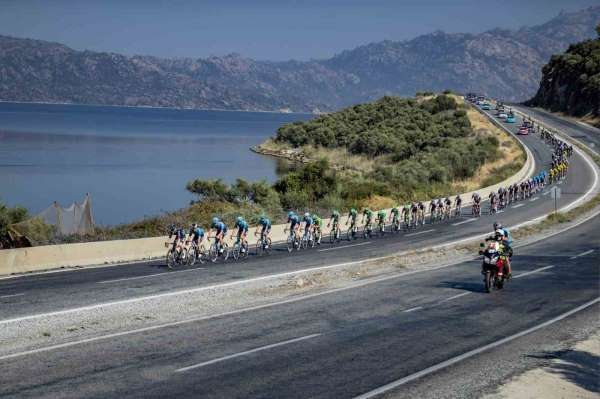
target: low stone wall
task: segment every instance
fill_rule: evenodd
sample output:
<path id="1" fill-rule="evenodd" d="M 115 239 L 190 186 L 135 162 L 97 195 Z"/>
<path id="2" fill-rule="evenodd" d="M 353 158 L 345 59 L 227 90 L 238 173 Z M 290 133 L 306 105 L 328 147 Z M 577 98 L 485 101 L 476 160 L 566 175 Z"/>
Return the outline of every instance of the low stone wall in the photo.
<path id="1" fill-rule="evenodd" d="M 5 275 L 69 267 L 78 267 L 126 262 L 137 261 L 159 258 L 166 255 L 165 243 L 168 237 L 153 237 L 149 238 L 55 245 L 5 250 L 0 250 L 0 275 Z M 520 181 L 532 175 L 536 167 L 533 155 L 529 149 L 521 144 L 526 154 L 526 161 L 519 172 L 507 179 L 495 185 L 477 190 L 483 199 L 487 198 L 490 192 Z M 284 232 L 286 225 L 273 225 L 271 237 L 274 242 L 285 241 L 288 235 Z M 473 191 L 460 194 L 465 205 L 470 204 Z M 514 136 L 504 125 L 485 114 L 494 123 Z M 253 229 L 250 231 L 250 244 L 254 245 Z M 330 231 L 323 231 L 324 237 L 328 235 Z M 324 223 L 326 226 L 330 219 L 324 219 Z"/>

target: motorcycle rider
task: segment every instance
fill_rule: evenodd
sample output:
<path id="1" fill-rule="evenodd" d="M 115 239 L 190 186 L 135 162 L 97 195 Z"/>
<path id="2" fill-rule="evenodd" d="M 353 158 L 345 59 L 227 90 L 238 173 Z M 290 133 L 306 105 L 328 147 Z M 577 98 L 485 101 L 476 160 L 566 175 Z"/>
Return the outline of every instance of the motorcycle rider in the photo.
<path id="1" fill-rule="evenodd" d="M 502 226 L 502 224 L 498 222 L 494 222 L 493 227 L 494 227 L 495 235 L 498 240 L 502 245 L 507 258 L 506 268 L 507 278 L 511 278 L 512 272 L 511 264 L 510 260 L 513 254 L 512 243 L 512 237 L 508 229 Z"/>

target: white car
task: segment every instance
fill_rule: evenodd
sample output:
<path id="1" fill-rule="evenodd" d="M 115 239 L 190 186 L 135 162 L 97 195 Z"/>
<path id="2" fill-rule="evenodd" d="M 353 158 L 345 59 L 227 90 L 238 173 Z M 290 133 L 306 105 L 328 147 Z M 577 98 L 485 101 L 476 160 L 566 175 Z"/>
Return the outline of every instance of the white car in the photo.
<path id="1" fill-rule="evenodd" d="M 502 112 L 498 114 L 498 118 L 501 119 L 505 119 L 509 116 L 504 112 Z"/>

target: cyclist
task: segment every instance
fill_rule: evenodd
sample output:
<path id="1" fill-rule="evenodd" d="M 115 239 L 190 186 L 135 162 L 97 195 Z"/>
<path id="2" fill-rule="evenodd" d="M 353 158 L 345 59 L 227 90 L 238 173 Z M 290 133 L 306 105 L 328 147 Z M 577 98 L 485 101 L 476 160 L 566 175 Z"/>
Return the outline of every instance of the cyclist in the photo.
<path id="1" fill-rule="evenodd" d="M 436 213 L 437 201 L 438 200 L 434 199 L 430 202 L 430 217 L 431 223 L 433 223 L 435 219 Z"/>
<path id="2" fill-rule="evenodd" d="M 421 221 L 422 225 L 425 225 L 425 206 L 421 200 L 418 204 L 418 215 Z"/>
<path id="3" fill-rule="evenodd" d="M 240 244 L 242 246 L 241 251 L 242 253 L 246 252 L 244 247 L 247 247 L 247 235 L 249 227 L 248 223 L 246 222 L 242 216 L 238 216 L 235 223 L 234 228 L 238 228 L 237 235 L 236 244 Z M 231 237 L 233 239 L 233 231 Z"/>
<path id="4" fill-rule="evenodd" d="M 399 217 L 400 212 L 397 206 L 396 206 L 391 209 L 391 212 L 388 221 L 392 223 L 392 229 L 398 229 Z"/>
<path id="5" fill-rule="evenodd" d="M 268 247 L 268 238 L 271 231 L 272 224 L 270 220 L 266 216 L 262 215 L 259 220 L 259 223 L 257 227 L 254 235 L 256 236 L 258 232 L 259 227 L 261 228 L 260 235 L 261 242 L 264 243 L 265 249 L 269 248 Z"/>
<path id="6" fill-rule="evenodd" d="M 479 215 L 480 213 L 480 205 L 481 199 L 480 195 L 476 192 L 472 194 L 473 208 L 473 212 L 472 210 L 473 215 Z"/>
<path id="7" fill-rule="evenodd" d="M 202 228 L 199 227 L 197 223 L 193 223 L 190 228 L 190 230 L 188 233 L 188 240 L 191 241 L 193 245 L 194 245 L 198 248 L 202 242 L 204 238 L 205 232 Z"/>
<path id="8" fill-rule="evenodd" d="M 177 227 L 173 224 L 169 226 L 169 238 L 170 240 L 173 235 L 174 239 L 172 249 L 173 252 L 180 252 L 183 246 L 184 241 L 186 236 L 186 234 L 183 228 Z"/>
<path id="9" fill-rule="evenodd" d="M 387 216 L 384 210 L 379 210 L 377 214 L 378 229 L 379 228 L 382 232 L 385 228 L 385 224 L 386 216 Z"/>
<path id="10" fill-rule="evenodd" d="M 370 233 L 372 229 L 372 223 L 373 213 L 368 206 L 363 210 L 361 222 L 362 224 L 363 222 L 365 230 Z"/>
<path id="11" fill-rule="evenodd" d="M 458 216 L 461 214 L 461 209 L 462 199 L 460 195 L 457 195 L 455 198 L 454 202 L 455 208 L 455 215 Z"/>
<path id="12" fill-rule="evenodd" d="M 497 194 L 493 191 L 489 194 L 490 206 L 490 214 L 495 213 L 496 213 L 497 207 Z"/>
<path id="13" fill-rule="evenodd" d="M 304 216 L 302 221 L 305 223 L 304 228 L 305 226 L 304 233 L 304 239 L 308 240 L 308 239 L 310 235 L 313 231 L 314 225 L 314 221 L 309 212 L 305 212 Z"/>
<path id="14" fill-rule="evenodd" d="M 340 216 L 339 212 L 337 210 L 333 210 L 331 215 L 330 217 L 330 221 L 327 226 L 328 228 L 332 225 L 332 230 L 335 232 L 334 235 L 336 239 L 340 236 L 339 220 Z"/>
<path id="15" fill-rule="evenodd" d="M 228 230 L 226 224 L 217 217 L 213 217 L 211 227 L 211 232 L 213 228 L 215 231 L 215 241 L 216 241 L 219 253 L 224 253 L 223 242 L 224 238 Z"/>
<path id="16" fill-rule="evenodd" d="M 452 201 L 451 200 L 449 197 L 446 197 L 443 203 L 444 207 L 444 217 L 446 218 L 450 218 L 451 208 Z"/>
<path id="17" fill-rule="evenodd" d="M 321 218 L 321 217 L 316 214 L 313 214 L 312 217 L 314 223 L 313 226 L 314 237 L 316 238 L 316 244 L 319 245 L 321 244 L 322 232 L 322 228 L 323 222 Z"/>
<path id="18" fill-rule="evenodd" d="M 290 228 L 289 226 L 290 232 L 290 236 L 294 236 L 295 235 L 297 239 L 299 234 L 298 231 L 300 224 L 300 220 L 298 216 L 293 211 L 289 211 L 288 214 L 288 218 L 287 222 L 290 223 Z"/>
<path id="19" fill-rule="evenodd" d="M 500 238 L 501 242 L 504 247 L 504 252 L 507 256 L 508 261 L 506 266 L 507 268 L 507 278 L 511 278 L 512 272 L 511 264 L 510 260 L 513 254 L 512 243 L 512 237 L 509 231 L 498 222 L 494 222 L 493 226 L 496 233 L 497 238 Z"/>
<path id="20" fill-rule="evenodd" d="M 402 211 L 401 215 L 402 214 L 406 229 L 407 228 L 408 228 L 410 224 L 410 219 L 411 205 L 410 203 L 406 203 L 403 208 Z"/>
<path id="21" fill-rule="evenodd" d="M 411 223 L 416 227 L 418 223 L 417 224 L 418 205 L 416 202 L 412 202 L 411 205 Z"/>
<path id="22" fill-rule="evenodd" d="M 357 226 L 357 217 L 358 213 L 356 209 L 355 208 L 351 208 L 349 212 L 348 217 L 346 224 L 347 225 L 351 222 L 350 227 L 353 237 Z"/>

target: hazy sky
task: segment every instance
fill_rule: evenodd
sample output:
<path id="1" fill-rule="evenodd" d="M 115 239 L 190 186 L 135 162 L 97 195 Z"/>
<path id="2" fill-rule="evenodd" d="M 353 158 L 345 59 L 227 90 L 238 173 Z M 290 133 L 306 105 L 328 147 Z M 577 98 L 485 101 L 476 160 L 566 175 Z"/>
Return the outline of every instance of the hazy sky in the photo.
<path id="1" fill-rule="evenodd" d="M 236 52 L 253 58 L 270 60 L 324 58 L 358 45 L 385 39 L 398 40 L 407 39 L 439 29 L 448 32 L 479 32 L 496 27 L 511 28 L 542 23 L 556 15 L 562 10 L 573 11 L 593 5 L 600 5 L 600 0 L 407 0 L 403 1 L 375 0 L 268 1 L 250 0 L 191 1 L 127 0 L 0 0 L 0 34 L 41 39 L 61 42 L 73 48 L 168 57 L 203 57 Z"/>

